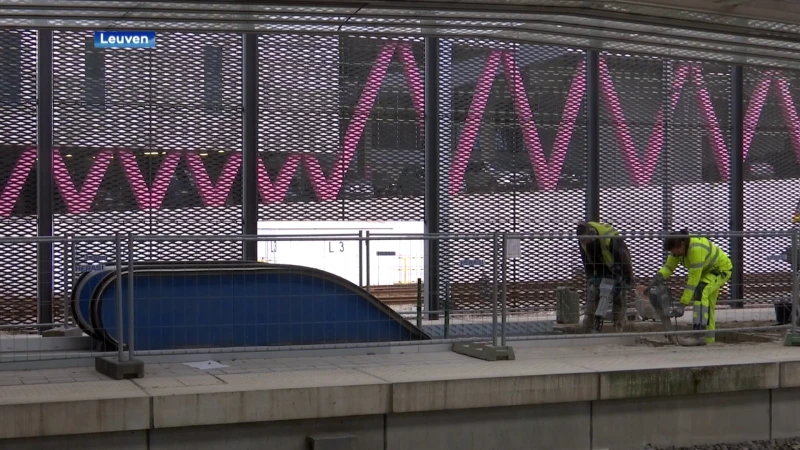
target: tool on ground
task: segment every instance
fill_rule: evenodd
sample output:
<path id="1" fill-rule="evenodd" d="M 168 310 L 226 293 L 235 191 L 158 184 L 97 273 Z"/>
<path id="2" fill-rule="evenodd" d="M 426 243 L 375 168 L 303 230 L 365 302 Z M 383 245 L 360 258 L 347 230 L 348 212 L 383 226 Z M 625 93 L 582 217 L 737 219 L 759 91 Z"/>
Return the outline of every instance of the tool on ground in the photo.
<path id="1" fill-rule="evenodd" d="M 636 291 L 637 295 L 641 297 L 646 297 L 653 307 L 657 319 L 661 322 L 664 327 L 665 331 L 669 331 L 673 326 L 670 317 L 670 313 L 673 303 L 672 296 L 669 288 L 664 284 L 658 283 L 651 287 L 640 286 Z M 698 346 L 705 345 L 705 341 L 702 337 L 698 338 L 694 337 L 685 337 L 677 335 L 666 335 L 667 339 L 673 344 L 683 346 Z M 677 318 L 674 323 L 674 330 L 678 331 Z"/>

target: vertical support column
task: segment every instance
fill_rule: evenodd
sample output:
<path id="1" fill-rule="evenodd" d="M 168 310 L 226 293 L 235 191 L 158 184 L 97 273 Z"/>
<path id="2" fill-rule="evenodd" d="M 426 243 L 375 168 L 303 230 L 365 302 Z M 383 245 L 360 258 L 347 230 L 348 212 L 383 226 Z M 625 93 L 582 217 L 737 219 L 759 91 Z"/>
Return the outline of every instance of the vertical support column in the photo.
<path id="1" fill-rule="evenodd" d="M 254 33 L 243 33 L 243 141 L 242 164 L 242 201 L 243 235 L 258 235 L 258 182 L 257 177 L 258 149 L 258 115 L 259 111 L 258 62 L 258 35 Z M 254 241 L 244 241 L 243 246 L 243 260 L 254 261 L 258 258 L 257 254 L 258 242 Z"/>
<path id="2" fill-rule="evenodd" d="M 41 237 L 53 236 L 53 230 L 53 136 L 53 31 L 40 29 L 37 34 L 37 225 L 37 234 Z M 39 323 L 53 323 L 53 243 L 38 243 L 37 254 L 37 299 Z"/>
<path id="3" fill-rule="evenodd" d="M 600 182 L 599 178 L 600 166 L 599 123 L 599 52 L 595 50 L 589 50 L 586 65 L 587 123 L 587 174 L 586 197 L 586 219 L 590 221 L 600 221 Z"/>
<path id="4" fill-rule="evenodd" d="M 672 225 L 672 215 L 671 194 L 670 187 L 672 183 L 670 172 L 670 144 L 671 120 L 672 116 L 668 113 L 664 113 L 663 118 L 663 163 L 664 177 L 662 187 L 662 231 L 665 235 L 670 232 Z M 667 111 L 669 110 L 670 99 L 672 94 L 673 66 L 671 59 L 666 59 L 662 64 L 662 69 L 664 74 L 662 84 L 663 88 L 662 103 L 662 110 Z M 667 252 L 662 250 L 662 257 L 666 258 Z"/>
<path id="5" fill-rule="evenodd" d="M 434 37 L 425 37 L 425 87 L 424 102 L 425 119 L 424 123 L 425 151 L 425 194 L 424 233 L 429 234 L 439 234 L 439 216 L 440 182 L 439 159 L 440 150 L 439 141 L 439 60 L 440 52 L 439 39 Z M 440 241 L 436 239 L 430 239 L 425 242 L 425 269 L 426 311 L 434 311 L 439 309 L 439 251 Z M 429 314 L 427 318 L 434 320 L 438 319 L 438 314 Z"/>
<path id="6" fill-rule="evenodd" d="M 731 142 L 730 167 L 730 233 L 743 233 L 744 177 L 744 156 L 743 147 L 744 107 L 743 66 L 733 66 L 731 74 Z M 744 295 L 743 278 L 743 237 L 739 236 L 730 236 L 730 255 L 734 265 L 730 286 L 730 292 L 731 300 L 737 300 L 731 303 L 731 308 L 742 308 Z"/>

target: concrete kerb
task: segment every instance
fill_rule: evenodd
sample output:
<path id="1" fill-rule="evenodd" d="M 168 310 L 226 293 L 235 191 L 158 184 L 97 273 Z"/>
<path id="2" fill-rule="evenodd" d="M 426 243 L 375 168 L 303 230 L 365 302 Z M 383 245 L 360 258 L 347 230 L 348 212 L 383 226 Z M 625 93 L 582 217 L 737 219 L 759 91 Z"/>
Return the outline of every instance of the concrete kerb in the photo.
<path id="1" fill-rule="evenodd" d="M 469 364 L 486 365 L 482 373 L 508 373 L 503 376 L 476 376 L 479 372 L 462 374 L 464 379 L 440 379 L 449 372 L 432 370 L 415 374 L 416 381 L 402 382 L 390 381 L 357 369 L 285 372 L 208 376 L 217 379 L 214 384 L 183 385 L 164 383 L 169 377 L 71 384 L 0 387 L 0 420 L 0 439 L 167 428 L 239 423 L 411 413 L 417 412 L 597 401 L 783 389 L 800 387 L 800 355 L 794 360 L 780 360 L 794 357 L 789 352 L 776 352 L 764 356 L 766 362 L 637 370 L 599 370 L 588 368 L 571 371 L 553 362 L 551 373 L 527 375 L 523 372 L 536 365 L 537 356 L 528 355 L 529 365 L 511 361 L 494 363 L 475 362 Z"/>

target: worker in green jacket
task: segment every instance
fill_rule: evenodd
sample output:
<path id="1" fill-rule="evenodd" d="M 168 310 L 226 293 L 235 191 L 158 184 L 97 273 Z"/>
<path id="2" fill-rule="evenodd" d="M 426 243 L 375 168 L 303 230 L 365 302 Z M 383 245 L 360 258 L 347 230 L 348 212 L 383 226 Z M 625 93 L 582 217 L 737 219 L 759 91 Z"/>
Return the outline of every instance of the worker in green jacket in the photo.
<path id="1" fill-rule="evenodd" d="M 670 253 L 664 264 L 656 274 L 651 285 L 661 284 L 670 277 L 679 264 L 683 265 L 688 271 L 687 282 L 679 303 L 670 312 L 670 317 L 682 317 L 686 306 L 693 302 L 693 330 L 706 330 L 705 343 L 712 343 L 716 340 L 712 331 L 716 329 L 715 316 L 715 308 L 720 290 L 731 278 L 733 265 L 727 254 L 718 246 L 705 237 L 691 236 L 686 229 L 672 233 L 666 239 L 664 249 Z"/>
<path id="2" fill-rule="evenodd" d="M 578 224 L 576 232 L 578 236 L 580 252 L 586 277 L 586 313 L 584 317 L 583 328 L 590 330 L 595 320 L 594 316 L 599 300 L 601 282 L 604 278 L 614 280 L 612 317 L 615 331 L 621 333 L 624 323 L 627 306 L 626 293 L 626 288 L 631 286 L 633 282 L 633 274 L 630 253 L 624 240 L 620 237 L 612 238 L 612 236 L 619 236 L 619 232 L 610 224 L 599 222 L 587 221 Z"/>

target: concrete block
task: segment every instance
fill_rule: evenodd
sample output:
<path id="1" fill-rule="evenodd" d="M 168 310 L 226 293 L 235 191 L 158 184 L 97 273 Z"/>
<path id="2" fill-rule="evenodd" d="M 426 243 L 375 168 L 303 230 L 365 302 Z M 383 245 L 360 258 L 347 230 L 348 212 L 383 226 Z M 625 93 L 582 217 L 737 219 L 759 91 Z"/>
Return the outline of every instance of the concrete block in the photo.
<path id="1" fill-rule="evenodd" d="M 309 445 L 309 450 L 354 450 L 356 442 L 356 438 L 353 434 L 337 433 L 329 433 L 327 434 L 319 434 L 308 436 L 307 441 Z"/>
<path id="2" fill-rule="evenodd" d="M 502 361 L 513 360 L 516 358 L 512 347 L 508 346 L 495 346 L 489 343 L 454 343 L 452 349 L 453 352 L 480 359 L 487 361 Z"/>
<path id="3" fill-rule="evenodd" d="M 791 388 L 787 389 L 776 389 L 771 391 L 772 409 L 771 415 L 772 419 L 772 435 L 773 439 L 792 438 L 800 436 L 800 421 L 797 413 L 800 406 L 800 388 Z"/>
<path id="4" fill-rule="evenodd" d="M 571 402 L 597 400 L 599 379 L 597 374 L 589 373 L 581 374 L 565 374 L 453 380 L 425 382 L 397 383 L 392 386 L 392 412 L 398 413 L 461 409 Z"/>
<path id="5" fill-rule="evenodd" d="M 353 416 L 388 413 L 390 409 L 390 385 L 363 385 L 361 386 L 335 386 L 308 388 L 242 391 L 236 392 L 214 392 L 179 395 L 169 395 L 168 391 L 153 398 L 154 428 L 162 428 L 271 421 Z M 200 386 L 210 390 L 217 386 Z"/>
<path id="6" fill-rule="evenodd" d="M 106 357 L 97 357 L 95 360 L 95 367 L 96 371 L 115 380 L 131 379 L 144 377 L 144 363 L 139 360 L 132 360 L 120 361 L 115 357 L 110 358 Z"/>
<path id="7" fill-rule="evenodd" d="M 643 399 L 609 400 L 594 402 L 592 408 L 592 421 L 593 439 L 591 448 L 610 448 L 616 450 L 640 450 L 648 444 L 657 447 L 682 447 L 770 439 L 770 407 L 769 390 L 753 391 Z"/>
<path id="8" fill-rule="evenodd" d="M 778 388 L 780 381 L 779 377 L 780 369 L 778 363 L 749 364 L 644 370 L 616 371 L 600 373 L 600 400 L 616 399 L 669 396 L 741 391 Z"/>
<path id="9" fill-rule="evenodd" d="M 784 345 L 787 346 L 800 346 L 800 334 L 794 333 L 796 334 L 788 333 L 787 333 L 784 339 Z"/>
<path id="10" fill-rule="evenodd" d="M 308 436 L 333 433 L 349 434 L 357 437 L 351 450 L 372 450 L 384 448 L 384 417 L 380 415 L 315 420 L 300 420 L 184 428 L 155 429 L 150 432 L 150 450 L 240 450 L 263 449 L 298 450 L 309 450 Z"/>
<path id="11" fill-rule="evenodd" d="M 55 436 L 32 438 L 12 439 L 2 440 L 2 450 L 60 450 L 69 449 L 92 450 L 148 450 L 147 431 L 135 431 L 131 432 L 100 433 L 60 436 Z"/>
<path id="12" fill-rule="evenodd" d="M 388 415 L 386 421 L 386 450 L 449 450 L 530 449 L 569 450 L 590 449 L 590 402 L 580 402 L 545 405 L 534 405 L 502 408 L 438 411 Z"/>

